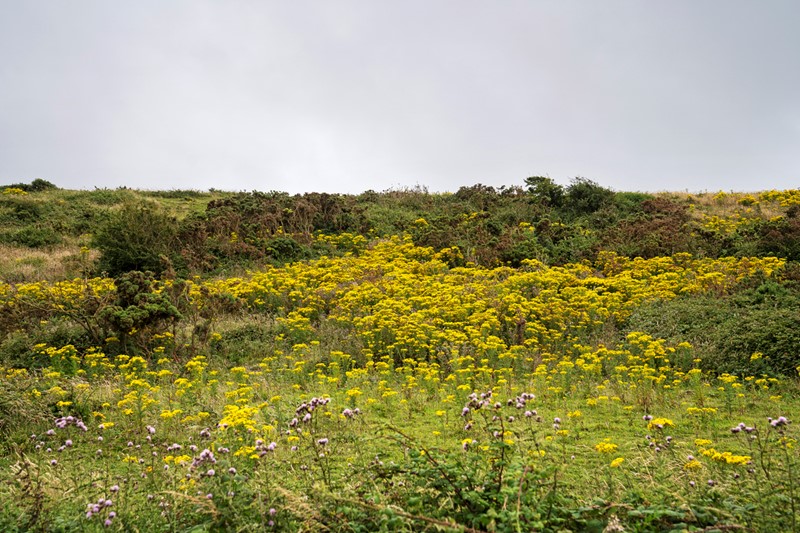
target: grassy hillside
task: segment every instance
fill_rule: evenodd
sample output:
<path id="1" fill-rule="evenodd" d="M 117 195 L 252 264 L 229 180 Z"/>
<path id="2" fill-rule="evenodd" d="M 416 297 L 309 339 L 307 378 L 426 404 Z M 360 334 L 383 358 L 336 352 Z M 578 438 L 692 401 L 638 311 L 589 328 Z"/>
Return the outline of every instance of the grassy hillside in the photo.
<path id="1" fill-rule="evenodd" d="M 0 529 L 6 531 L 229 531 L 769 531 L 797 530 L 800 513 L 796 475 L 800 459 L 793 416 L 800 408 L 797 377 L 800 361 L 799 191 L 689 194 L 614 192 L 583 179 L 562 188 L 545 178 L 529 178 L 521 188 L 464 187 L 451 195 L 412 190 L 354 195 L 111 190 L 69 192 L 39 183 L 6 187 L 0 198 L 3 238 L 0 297 Z"/>

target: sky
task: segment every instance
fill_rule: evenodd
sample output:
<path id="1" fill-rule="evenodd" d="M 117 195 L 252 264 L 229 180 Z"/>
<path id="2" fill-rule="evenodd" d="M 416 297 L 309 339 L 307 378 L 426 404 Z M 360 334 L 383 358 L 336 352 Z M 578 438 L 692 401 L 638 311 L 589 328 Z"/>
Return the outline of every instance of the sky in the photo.
<path id="1" fill-rule="evenodd" d="M 800 6 L 796 0 L 671 0 L 665 3 L 636 0 L 406 0 L 399 2 L 360 0 L 136 0 L 0 0 L 0 183 L 28 182 L 40 177 L 68 189 L 117 188 L 359 193 L 365 191 L 423 187 L 437 193 L 472 185 L 521 186 L 527 176 L 547 176 L 564 185 L 577 176 L 622 191 L 745 191 L 796 188 L 800 185 Z"/>

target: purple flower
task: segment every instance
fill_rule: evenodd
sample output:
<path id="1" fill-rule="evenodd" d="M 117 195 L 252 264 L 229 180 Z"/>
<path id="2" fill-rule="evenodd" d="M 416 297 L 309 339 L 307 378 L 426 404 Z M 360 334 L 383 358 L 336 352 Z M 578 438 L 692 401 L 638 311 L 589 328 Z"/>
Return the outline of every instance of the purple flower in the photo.
<path id="1" fill-rule="evenodd" d="M 322 438 L 317 441 L 317 442 L 320 446 L 324 446 L 328 444 L 329 440 L 328 438 Z"/>
<path id="2" fill-rule="evenodd" d="M 112 519 L 108 518 L 104 521 L 104 526 L 106 527 L 110 527 L 112 524 Z"/>
<path id="3" fill-rule="evenodd" d="M 215 475 L 215 470 L 213 469 L 209 469 L 206 473 L 206 475 L 210 477 Z"/>
<path id="4" fill-rule="evenodd" d="M 151 426 L 152 425 L 147 425 L 146 428 L 147 432 L 151 435 L 155 434 L 156 430 L 155 427 Z"/>
<path id="5" fill-rule="evenodd" d="M 116 485 L 111 486 L 109 490 L 114 493 L 118 492 L 120 489 L 119 485 L 118 485 L 114 484 Z"/>
<path id="6" fill-rule="evenodd" d="M 271 516 L 275 516 L 277 514 L 277 510 L 274 508 L 270 508 L 269 511 L 269 515 Z"/>
<path id="7" fill-rule="evenodd" d="M 237 472 L 236 468 L 232 467 L 230 467 L 228 471 L 230 475 L 235 475 Z"/>
<path id="8" fill-rule="evenodd" d="M 57 465 L 57 461 L 56 459 L 52 459 L 51 461 L 50 459 L 50 464 L 51 466 L 55 466 Z"/>

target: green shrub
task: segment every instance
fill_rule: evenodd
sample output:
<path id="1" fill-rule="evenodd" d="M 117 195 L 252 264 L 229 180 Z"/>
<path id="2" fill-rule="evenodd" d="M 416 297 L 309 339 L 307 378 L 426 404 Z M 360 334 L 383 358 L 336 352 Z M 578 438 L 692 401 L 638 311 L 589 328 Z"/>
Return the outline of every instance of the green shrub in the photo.
<path id="1" fill-rule="evenodd" d="M 299 243 L 293 238 L 289 236 L 284 235 L 277 236 L 269 240 L 266 245 L 266 250 L 267 254 L 275 263 L 282 264 L 310 257 L 311 255 L 310 250 Z"/>
<path id="2" fill-rule="evenodd" d="M 99 319 L 120 339 L 122 346 L 126 346 L 130 342 L 132 348 L 145 349 L 153 333 L 165 331 L 182 318 L 182 314 L 171 300 L 168 290 L 156 292 L 155 281 L 150 273 L 131 271 L 115 279 L 116 293 L 116 303 L 99 310 Z"/>
<path id="3" fill-rule="evenodd" d="M 794 287 L 772 281 L 766 281 L 754 287 L 744 289 L 734 295 L 725 297 L 703 296 L 688 296 L 665 302 L 661 301 L 643 305 L 634 312 L 627 322 L 629 331 L 642 331 L 675 344 L 686 341 L 693 345 L 701 360 L 701 366 L 707 370 L 720 373 L 725 372 L 742 375 L 778 374 L 794 376 L 800 363 L 800 295 Z M 753 357 L 757 353 L 762 355 Z"/>
<path id="4" fill-rule="evenodd" d="M 556 184 L 553 180 L 547 177 L 538 176 L 534 176 L 525 179 L 525 183 L 529 194 L 534 201 L 548 207 L 557 208 L 563 204 L 565 193 L 564 188 L 560 185 Z"/>
<path id="5" fill-rule="evenodd" d="M 563 205 L 565 211 L 574 216 L 581 216 L 593 213 L 605 205 L 613 201 L 615 194 L 612 190 L 603 187 L 593 181 L 579 177 L 574 179 L 566 189 Z"/>
<path id="6" fill-rule="evenodd" d="M 178 221 L 156 205 L 138 203 L 124 205 L 120 210 L 111 214 L 108 220 L 99 227 L 93 238 L 93 244 L 100 252 L 100 269 L 113 276 L 136 270 L 160 273 L 168 269 L 170 265 L 182 265 L 178 235 Z"/>
<path id="7" fill-rule="evenodd" d="M 112 189 L 102 188 L 96 188 L 92 191 L 81 192 L 76 196 L 79 198 L 86 198 L 90 202 L 97 205 L 108 206 L 121 204 L 132 199 L 133 195 L 132 191 L 125 188 Z"/>
<path id="8" fill-rule="evenodd" d="M 42 216 L 42 205 L 37 201 L 28 199 L 27 197 L 0 197 L 0 206 L 4 207 L 3 222 L 10 224 L 17 224 L 21 225 L 39 222 Z"/>
<path id="9" fill-rule="evenodd" d="M 210 354 L 227 364 L 238 364 L 251 358 L 252 354 L 271 353 L 274 349 L 276 335 L 271 325 L 257 322 L 245 324 L 225 332 L 220 339 L 210 343 Z"/>
<path id="10" fill-rule="evenodd" d="M 9 235 L 3 236 L 5 241 L 16 245 L 25 246 L 32 248 L 40 248 L 60 244 L 63 242 L 62 235 L 50 228 L 38 226 L 27 226 Z"/>
<path id="11" fill-rule="evenodd" d="M 58 190 L 57 186 L 50 182 L 40 178 L 38 178 L 33 180 L 30 184 L 19 183 L 8 185 L 0 186 L 0 189 L 11 188 L 19 189 L 28 193 L 37 192 L 41 192 L 49 190 Z"/>

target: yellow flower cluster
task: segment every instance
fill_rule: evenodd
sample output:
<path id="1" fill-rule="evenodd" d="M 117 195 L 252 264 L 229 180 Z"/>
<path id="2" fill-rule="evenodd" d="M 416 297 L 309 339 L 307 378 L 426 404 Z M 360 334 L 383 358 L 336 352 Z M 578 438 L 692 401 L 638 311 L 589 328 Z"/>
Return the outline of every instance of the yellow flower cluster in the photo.
<path id="1" fill-rule="evenodd" d="M 597 452 L 607 454 L 613 453 L 618 450 L 618 445 L 612 442 L 610 438 L 606 438 L 601 442 L 597 443 L 594 447 Z"/>

